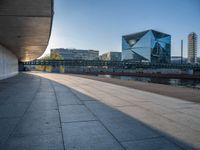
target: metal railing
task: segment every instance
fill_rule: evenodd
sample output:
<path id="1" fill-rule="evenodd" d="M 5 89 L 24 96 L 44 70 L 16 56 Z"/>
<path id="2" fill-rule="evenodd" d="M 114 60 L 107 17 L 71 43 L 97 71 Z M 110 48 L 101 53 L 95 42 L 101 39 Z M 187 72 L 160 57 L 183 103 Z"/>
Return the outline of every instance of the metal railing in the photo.
<path id="1" fill-rule="evenodd" d="M 154 69 L 159 68 L 178 69 L 191 69 L 200 70 L 200 64 L 172 64 L 156 63 L 142 62 L 124 61 L 113 61 L 95 60 L 36 60 L 28 62 L 23 62 L 24 65 L 33 65 L 58 66 L 95 66 L 99 67 L 104 66 L 112 67 L 127 68 L 150 68 Z"/>

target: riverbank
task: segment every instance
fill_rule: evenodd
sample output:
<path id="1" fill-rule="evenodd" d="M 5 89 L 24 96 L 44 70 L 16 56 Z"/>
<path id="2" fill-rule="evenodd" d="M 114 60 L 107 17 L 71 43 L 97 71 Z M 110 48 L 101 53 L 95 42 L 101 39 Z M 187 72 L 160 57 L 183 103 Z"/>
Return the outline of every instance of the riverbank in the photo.
<path id="1" fill-rule="evenodd" d="M 185 87 L 178 87 L 169 85 L 165 85 L 152 83 L 148 83 L 137 81 L 129 81 L 117 79 L 107 78 L 100 77 L 87 75 L 82 75 L 72 74 L 76 76 L 94 80 L 110 83 L 118 85 L 136 89 L 140 90 L 154 93 L 171 97 L 182 99 L 188 101 L 197 102 L 195 103 L 200 103 L 200 90 L 198 89 L 189 88 Z"/>

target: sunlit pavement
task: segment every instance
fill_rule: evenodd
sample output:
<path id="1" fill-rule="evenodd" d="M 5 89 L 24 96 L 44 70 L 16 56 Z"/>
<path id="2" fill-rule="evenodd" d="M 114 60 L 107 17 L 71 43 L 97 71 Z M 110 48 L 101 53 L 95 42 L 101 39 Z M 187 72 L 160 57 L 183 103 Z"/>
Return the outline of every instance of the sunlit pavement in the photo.
<path id="1" fill-rule="evenodd" d="M 34 73 L 20 74 L 13 78 L 0 81 L 0 150 L 69 150 L 73 149 L 88 150 L 119 150 L 123 149 L 138 150 L 160 150 L 189 149 L 200 148 L 200 105 L 190 102 L 137 90 L 98 81 L 82 78 L 70 75 L 59 74 L 41 73 L 36 72 Z"/>

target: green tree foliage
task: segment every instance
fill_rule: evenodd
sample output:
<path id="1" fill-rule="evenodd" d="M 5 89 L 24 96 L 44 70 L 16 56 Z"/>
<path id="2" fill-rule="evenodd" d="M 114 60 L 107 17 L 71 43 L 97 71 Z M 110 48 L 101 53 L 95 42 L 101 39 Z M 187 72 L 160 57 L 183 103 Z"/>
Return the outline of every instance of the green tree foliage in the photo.
<path id="1" fill-rule="evenodd" d="M 63 60 L 63 58 L 60 54 L 56 52 L 52 52 L 50 56 L 50 59 L 53 60 Z"/>
<path id="2" fill-rule="evenodd" d="M 56 52 L 52 52 L 51 54 L 48 54 L 41 58 L 41 59 L 48 60 L 63 60 L 63 58 L 60 54 Z M 37 65 L 36 70 L 41 71 L 52 72 L 53 68 L 53 66 L 38 66 Z M 59 69 L 61 73 L 64 73 L 64 66 L 60 66 Z"/>

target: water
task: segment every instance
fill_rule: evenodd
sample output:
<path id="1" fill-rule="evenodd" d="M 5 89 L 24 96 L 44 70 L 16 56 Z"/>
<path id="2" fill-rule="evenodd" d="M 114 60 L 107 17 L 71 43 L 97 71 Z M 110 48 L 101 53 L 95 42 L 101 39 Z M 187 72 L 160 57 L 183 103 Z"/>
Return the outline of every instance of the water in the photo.
<path id="1" fill-rule="evenodd" d="M 172 79 L 160 78 L 144 77 L 128 76 L 124 76 L 108 75 L 97 75 L 100 77 L 109 78 L 113 78 L 123 80 L 129 80 L 140 81 L 144 82 L 153 83 L 169 85 L 183 87 L 195 88 L 200 89 L 200 80 L 196 80 L 180 79 Z"/>

